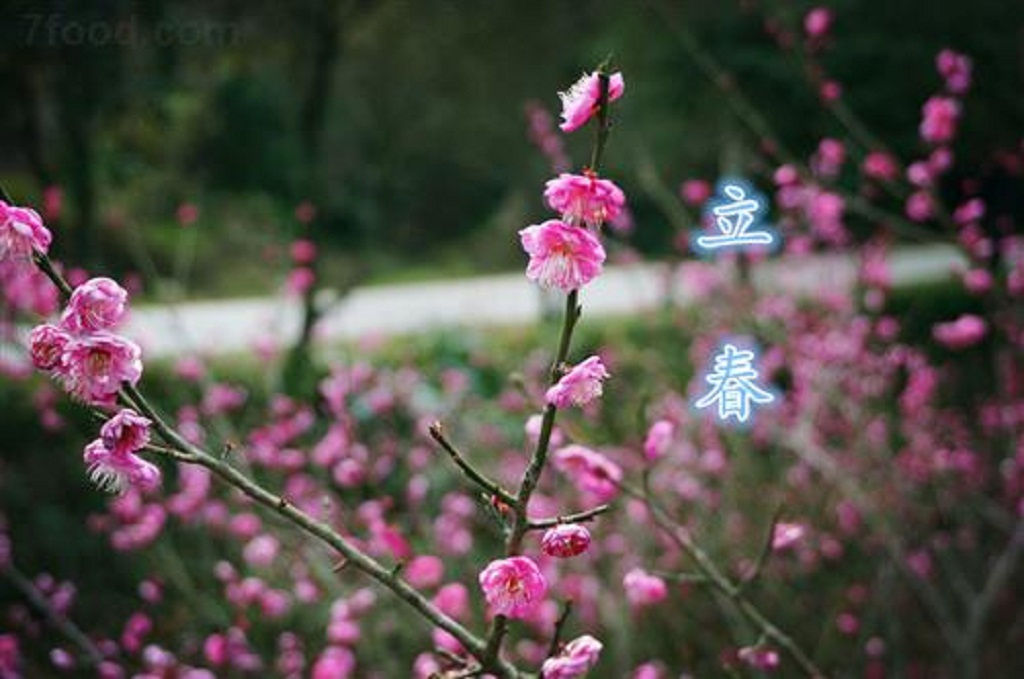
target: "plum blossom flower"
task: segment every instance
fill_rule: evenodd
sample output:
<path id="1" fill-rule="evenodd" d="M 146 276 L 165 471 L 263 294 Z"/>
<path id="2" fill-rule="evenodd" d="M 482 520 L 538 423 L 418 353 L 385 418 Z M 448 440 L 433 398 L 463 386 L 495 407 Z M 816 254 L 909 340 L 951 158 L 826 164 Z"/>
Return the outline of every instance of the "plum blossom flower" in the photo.
<path id="1" fill-rule="evenodd" d="M 927 100 L 922 109 L 922 121 L 919 128 L 919 132 L 923 140 L 933 144 L 942 144 L 950 141 L 954 137 L 958 120 L 960 115 L 960 103 L 955 99 L 950 97 L 934 96 Z"/>
<path id="2" fill-rule="evenodd" d="M 809 38 L 821 38 L 827 34 L 831 26 L 833 18 L 832 12 L 828 8 L 822 7 L 816 7 L 808 11 L 804 18 L 804 29 Z"/>
<path id="3" fill-rule="evenodd" d="M 606 221 L 613 221 L 619 218 L 625 204 L 625 193 L 612 181 L 599 178 L 590 170 L 581 175 L 563 173 L 547 182 L 544 197 L 551 208 L 561 214 L 564 222 L 596 228 Z"/>
<path id="4" fill-rule="evenodd" d="M 511 618 L 525 618 L 540 604 L 547 590 L 547 584 L 535 562 L 528 557 L 515 556 L 492 561 L 479 575 L 479 581 L 491 612 Z"/>
<path id="5" fill-rule="evenodd" d="M 105 446 L 111 451 L 125 453 L 134 452 L 144 447 L 149 443 L 151 421 L 130 409 L 122 409 L 101 426 L 100 435 Z"/>
<path id="6" fill-rule="evenodd" d="M 745 664 L 758 670 L 767 671 L 775 670 L 779 667 L 781 660 L 778 652 L 773 649 L 762 646 L 752 646 L 739 649 L 737 653 L 737 658 Z"/>
<path id="7" fill-rule="evenodd" d="M 945 80 L 946 89 L 951 93 L 961 95 L 967 92 L 971 85 L 972 61 L 968 56 L 958 53 L 950 49 L 942 49 L 936 57 L 936 68 Z"/>
<path id="8" fill-rule="evenodd" d="M 862 164 L 861 168 L 864 175 L 875 180 L 887 182 L 892 181 L 898 176 L 898 164 L 895 158 L 891 155 L 882 151 L 874 151 L 867 154 Z"/>
<path id="9" fill-rule="evenodd" d="M 530 257 L 526 273 L 528 278 L 547 288 L 558 288 L 566 292 L 580 288 L 600 275 L 607 254 L 596 236 L 586 229 L 569 225 L 559 220 L 548 220 L 541 224 L 531 226 L 519 232 L 522 246 Z"/>
<path id="10" fill-rule="evenodd" d="M 566 408 L 572 406 L 584 406 L 603 394 L 602 382 L 610 376 L 599 356 L 591 356 L 574 367 L 546 392 L 546 402 L 559 408 Z"/>
<path id="11" fill-rule="evenodd" d="M 950 349 L 963 349 L 977 344 L 985 335 L 987 331 L 987 325 L 984 319 L 978 316 L 970 314 L 964 314 L 954 321 L 938 324 L 933 327 L 933 337 L 937 342 Z"/>
<path id="12" fill-rule="evenodd" d="M 111 278 L 99 277 L 93 278 L 78 286 L 73 292 L 61 319 L 62 326 L 72 333 L 86 333 L 113 329 L 120 323 L 127 309 L 128 292 Z"/>
<path id="13" fill-rule="evenodd" d="M 70 394 L 90 405 L 110 405 L 123 383 L 136 384 L 142 374 L 141 351 L 136 344 L 120 336 L 104 332 L 72 338 L 66 345 L 61 360 L 64 369 L 61 376 Z"/>
<path id="14" fill-rule="evenodd" d="M 160 470 L 154 465 L 131 453 L 111 450 L 107 447 L 102 439 L 97 439 L 86 446 L 83 457 L 88 469 L 90 480 L 102 490 L 120 495 L 129 487 L 135 487 L 144 491 L 152 490 L 159 486 L 161 478 Z"/>
<path id="15" fill-rule="evenodd" d="M 563 108 L 561 116 L 563 120 L 559 127 L 565 132 L 571 132 L 585 125 L 597 110 L 600 97 L 600 76 L 596 71 L 582 76 L 567 90 L 559 93 Z M 621 73 L 617 72 L 609 76 L 608 89 L 608 101 L 612 102 L 621 97 L 624 91 L 624 81 Z"/>
<path id="16" fill-rule="evenodd" d="M 590 635 L 584 635 L 569 642 L 558 655 L 545 660 L 541 670 L 541 679 L 573 679 L 585 675 L 596 663 L 603 647 L 602 643 Z"/>
<path id="17" fill-rule="evenodd" d="M 599 453 L 578 444 L 571 444 L 554 452 L 553 461 L 555 468 L 567 475 L 580 490 L 591 493 L 600 501 L 609 500 L 617 494 L 618 484 L 622 477 L 622 469 Z"/>
<path id="18" fill-rule="evenodd" d="M 47 252 L 52 239 L 50 231 L 45 227 L 39 214 L 30 208 L 19 207 L 10 205 L 0 199 L 0 260 L 9 259 L 25 259 L 30 258 L 34 249 L 43 253 Z"/>
<path id="19" fill-rule="evenodd" d="M 542 538 L 542 549 L 546 555 L 558 558 L 569 558 L 581 554 L 587 550 L 591 541 L 591 536 L 589 530 L 581 524 L 559 524 L 546 531 Z"/>
<path id="20" fill-rule="evenodd" d="M 623 579 L 623 585 L 625 589 L 627 598 L 633 607 L 640 608 L 656 604 L 667 598 L 668 590 L 666 583 L 660 578 L 650 574 L 639 568 L 635 568 L 626 573 Z"/>
<path id="21" fill-rule="evenodd" d="M 670 445 L 675 432 L 675 425 L 671 421 L 665 420 L 658 420 L 650 427 L 643 446 L 645 458 L 649 461 L 654 461 L 664 456 Z"/>
<path id="22" fill-rule="evenodd" d="M 42 324 L 34 328 L 30 333 L 28 339 L 29 343 L 31 360 L 36 367 L 41 370 L 51 370 L 60 368 L 62 355 L 70 337 L 62 328 L 49 324 Z"/>
<path id="23" fill-rule="evenodd" d="M 713 192 L 712 186 L 708 181 L 700 179 L 690 179 L 684 181 L 680 187 L 680 195 L 687 204 L 693 206 L 698 207 L 704 204 L 711 196 Z"/>
<path id="24" fill-rule="evenodd" d="M 806 533 L 806 529 L 804 525 L 793 523 L 779 523 L 775 526 L 772 538 L 772 550 L 783 550 L 794 545 L 802 539 Z"/>

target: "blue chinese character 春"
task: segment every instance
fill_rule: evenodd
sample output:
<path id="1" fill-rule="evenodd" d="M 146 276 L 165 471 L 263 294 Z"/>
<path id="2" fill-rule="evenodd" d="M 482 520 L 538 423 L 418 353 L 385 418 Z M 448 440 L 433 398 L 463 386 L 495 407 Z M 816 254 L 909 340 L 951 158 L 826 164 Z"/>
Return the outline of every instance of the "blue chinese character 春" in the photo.
<path id="1" fill-rule="evenodd" d="M 753 350 L 742 350 L 730 343 L 726 343 L 715 357 L 713 369 L 703 379 L 713 388 L 695 403 L 696 408 L 703 409 L 717 403 L 717 415 L 719 420 L 724 423 L 730 418 L 735 418 L 739 424 L 745 424 L 752 415 L 752 406 L 756 404 L 765 405 L 774 402 L 775 398 L 774 394 L 758 386 L 755 381 L 758 377 L 758 373 L 751 363 L 757 359 Z"/>

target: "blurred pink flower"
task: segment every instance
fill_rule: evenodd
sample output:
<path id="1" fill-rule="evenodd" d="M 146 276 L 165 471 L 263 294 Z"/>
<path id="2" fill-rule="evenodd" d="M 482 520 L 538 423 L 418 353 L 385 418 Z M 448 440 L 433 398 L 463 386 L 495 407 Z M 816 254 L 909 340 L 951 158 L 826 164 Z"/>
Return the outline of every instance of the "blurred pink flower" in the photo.
<path id="1" fill-rule="evenodd" d="M 778 652 L 773 649 L 763 646 L 742 647 L 737 653 L 737 658 L 746 665 L 755 669 L 763 671 L 771 671 L 776 669 L 781 665 L 781 660 Z"/>
<path id="2" fill-rule="evenodd" d="M 934 96 L 926 101 L 922 109 L 922 120 L 919 130 L 922 139 L 933 144 L 942 144 L 951 141 L 956 132 L 956 127 L 960 114 L 960 105 L 957 100 L 949 97 Z"/>
<path id="3" fill-rule="evenodd" d="M 907 199 L 905 206 L 905 211 L 909 219 L 916 222 L 923 222 L 929 220 L 933 215 L 933 203 L 931 195 L 926 191 L 923 190 L 912 193 Z"/>
<path id="4" fill-rule="evenodd" d="M 184 227 L 190 226 L 198 220 L 199 214 L 199 208 L 193 203 L 186 202 L 179 205 L 176 211 L 176 217 L 180 225 Z"/>
<path id="5" fill-rule="evenodd" d="M 615 220 L 621 215 L 625 202 L 625 196 L 621 189 L 610 180 L 601 179 L 588 170 L 584 175 L 579 175 L 564 173 L 546 183 L 544 196 L 549 206 L 561 215 L 563 221 L 576 225 L 585 225 L 594 229 L 607 220 Z"/>
<path id="6" fill-rule="evenodd" d="M 574 679 L 585 675 L 597 662 L 603 647 L 602 643 L 590 635 L 584 635 L 568 642 L 558 655 L 548 658 L 543 664 L 541 671 L 541 679 Z"/>
<path id="7" fill-rule="evenodd" d="M 602 395 L 603 391 L 602 381 L 611 376 L 598 356 L 591 356 L 575 366 L 554 385 L 547 390 L 545 398 L 548 403 L 560 408 L 585 405 Z"/>
<path id="8" fill-rule="evenodd" d="M 618 493 L 618 483 L 622 477 L 622 469 L 599 453 L 578 444 L 572 444 L 555 451 L 553 458 L 553 463 L 556 469 L 565 474 L 582 491 L 592 493 L 600 502 L 610 499 Z"/>
<path id="9" fill-rule="evenodd" d="M 841 169 L 846 157 L 845 145 L 839 140 L 831 138 L 823 138 L 820 143 L 817 150 L 811 160 L 811 168 L 816 175 L 827 178 L 835 177 Z"/>
<path id="10" fill-rule="evenodd" d="M 936 68 L 945 80 L 946 89 L 953 94 L 961 95 L 967 92 L 971 85 L 972 63 L 971 59 L 965 55 L 956 52 L 950 49 L 943 49 L 936 55 Z"/>
<path id="11" fill-rule="evenodd" d="M 690 179 L 684 181 L 680 188 L 680 194 L 685 203 L 695 207 L 698 207 L 704 204 L 712 195 L 712 186 L 708 181 L 700 179 Z"/>
<path id="12" fill-rule="evenodd" d="M 862 164 L 862 171 L 866 176 L 879 181 L 889 182 L 894 180 L 898 175 L 898 165 L 896 159 L 891 155 L 885 152 L 879 151 L 874 151 L 867 154 Z"/>
<path id="13" fill-rule="evenodd" d="M 803 525 L 794 523 L 783 523 L 781 522 L 775 525 L 772 541 L 772 550 L 784 550 L 794 545 L 802 539 L 806 533 L 806 529 Z"/>
<path id="14" fill-rule="evenodd" d="M 528 557 L 516 556 L 509 558 L 494 560 L 479 574 L 479 581 L 491 613 L 504 615 L 510 618 L 524 618 L 531 614 L 541 602 L 547 591 L 547 584 L 535 562 Z"/>
<path id="15" fill-rule="evenodd" d="M 290 252 L 293 262 L 299 265 L 306 265 L 314 261 L 317 255 L 317 249 L 315 243 L 307 239 L 297 239 L 291 245 Z"/>
<path id="16" fill-rule="evenodd" d="M 647 434 L 643 447 L 645 458 L 649 461 L 654 461 L 664 456 L 670 446 L 675 433 L 675 424 L 667 420 L 657 420 L 650 428 Z"/>
<path id="17" fill-rule="evenodd" d="M 668 589 L 666 583 L 660 578 L 650 574 L 639 568 L 634 568 L 624 575 L 623 583 L 629 603 L 635 608 L 641 608 L 659 603 L 668 597 Z"/>
<path id="18" fill-rule="evenodd" d="M 531 257 L 525 274 L 530 279 L 536 281 L 543 287 L 560 289 L 567 292 L 583 287 L 601 273 L 606 256 L 605 250 L 596 236 L 586 229 L 569 225 L 559 220 L 548 220 L 541 224 L 531 226 L 519 232 L 523 248 Z"/>
<path id="19" fill-rule="evenodd" d="M 558 558 L 570 558 L 581 554 L 587 550 L 591 541 L 590 531 L 582 524 L 559 524 L 547 530 L 542 538 L 542 549 L 546 555 Z"/>
<path id="20" fill-rule="evenodd" d="M 815 38 L 821 38 L 827 34 L 831 26 L 833 19 L 832 11 L 824 7 L 816 7 L 808 11 L 804 18 L 804 29 L 808 37 Z"/>
<path id="21" fill-rule="evenodd" d="M 422 555 L 414 558 L 406 565 L 403 574 L 412 586 L 421 589 L 438 586 L 444 576 L 444 562 L 439 558 L 432 555 Z"/>
<path id="22" fill-rule="evenodd" d="M 558 93 L 562 103 L 562 121 L 560 128 L 565 132 L 571 132 L 585 125 L 596 112 L 600 97 L 600 78 L 597 72 L 582 75 L 567 91 Z M 624 91 L 624 81 L 621 73 L 617 72 L 609 76 L 608 91 L 608 101 L 612 102 L 621 97 Z"/>
<path id="23" fill-rule="evenodd" d="M 966 314 L 951 322 L 936 324 L 933 328 L 933 337 L 937 342 L 950 349 L 963 349 L 977 344 L 985 335 L 987 331 L 987 325 L 985 320 L 975 315 Z"/>

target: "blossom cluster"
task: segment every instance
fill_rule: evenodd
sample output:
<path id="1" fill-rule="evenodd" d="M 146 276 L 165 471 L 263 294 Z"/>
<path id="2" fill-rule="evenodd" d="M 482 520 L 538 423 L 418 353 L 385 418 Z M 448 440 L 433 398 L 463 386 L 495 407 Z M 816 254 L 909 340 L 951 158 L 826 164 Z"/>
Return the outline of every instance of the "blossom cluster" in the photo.
<path id="1" fill-rule="evenodd" d="M 128 294 L 119 284 L 108 278 L 98 277 L 89 280 L 75 288 L 57 324 L 48 323 L 37 326 L 30 333 L 29 342 L 32 361 L 38 369 L 50 372 L 69 394 L 86 404 L 106 407 L 114 405 L 118 393 L 124 384 L 136 385 L 142 373 L 141 350 L 134 342 L 113 332 L 123 319 L 128 306 Z"/>

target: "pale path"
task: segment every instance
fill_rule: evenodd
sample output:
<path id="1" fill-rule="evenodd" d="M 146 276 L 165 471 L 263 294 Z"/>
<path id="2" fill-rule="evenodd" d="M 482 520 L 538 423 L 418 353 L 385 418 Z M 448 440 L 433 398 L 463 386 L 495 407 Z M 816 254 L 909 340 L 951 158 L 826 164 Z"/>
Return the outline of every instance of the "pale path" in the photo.
<path id="1" fill-rule="evenodd" d="M 542 312 L 542 294 L 521 273 L 454 280 L 358 288 L 330 309 L 316 329 L 320 341 L 400 334 L 445 327 L 525 324 L 537 320 Z M 193 352 L 207 355 L 250 350 L 260 342 L 288 343 L 296 336 L 302 316 L 298 300 L 261 298 L 184 303 L 171 306 L 146 306 L 134 310 L 124 333 L 142 344 L 147 356 L 170 356 Z M 587 316 L 623 315 L 657 307 L 665 302 L 668 266 L 656 264 L 608 267 L 603 275 L 584 290 L 583 301 Z M 853 256 L 845 254 L 768 260 L 754 265 L 754 283 L 762 290 L 788 289 L 795 292 L 828 289 L 847 291 L 855 280 L 857 265 Z M 893 251 L 889 261 L 894 285 L 945 279 L 967 264 L 953 247 L 936 245 Z M 672 294 L 677 304 L 693 303 L 699 280 L 715 272 L 709 264 L 690 262 L 672 276 Z"/>

